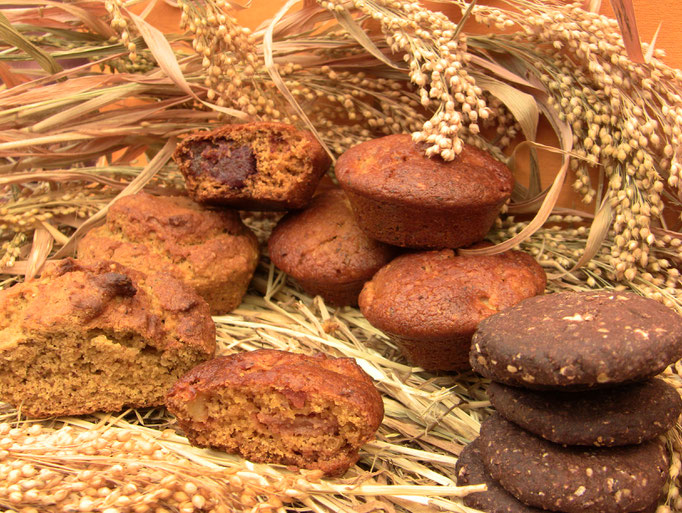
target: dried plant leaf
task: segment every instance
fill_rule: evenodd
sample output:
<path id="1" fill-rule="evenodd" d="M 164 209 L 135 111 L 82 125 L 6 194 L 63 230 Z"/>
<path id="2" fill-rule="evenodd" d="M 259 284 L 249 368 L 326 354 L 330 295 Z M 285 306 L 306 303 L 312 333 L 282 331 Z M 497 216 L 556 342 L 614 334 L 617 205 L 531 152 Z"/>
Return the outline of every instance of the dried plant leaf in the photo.
<path id="1" fill-rule="evenodd" d="M 54 59 L 54 58 L 35 45 L 14 28 L 6 16 L 0 11 L 0 40 L 4 41 L 13 46 L 23 51 L 30 56 L 46 71 L 51 74 L 57 73 L 63 69 Z"/>
<path id="2" fill-rule="evenodd" d="M 212 109 L 219 111 L 241 120 L 248 120 L 249 116 L 243 112 L 231 108 L 221 107 L 203 100 L 197 96 L 185 78 L 179 65 L 174 51 L 163 33 L 140 17 L 128 11 L 128 14 L 132 19 L 160 67 L 173 82 L 184 92 L 193 98 Z"/>
<path id="3" fill-rule="evenodd" d="M 168 161 L 175 149 L 178 141 L 174 138 L 170 138 L 159 152 L 154 157 L 137 177 L 133 180 L 109 203 L 80 226 L 59 251 L 55 254 L 54 258 L 59 259 L 70 255 L 79 240 L 90 229 L 102 221 L 105 217 L 110 206 L 119 198 L 139 192 Z"/>
<path id="4" fill-rule="evenodd" d="M 44 18 L 49 18 L 50 15 L 49 10 L 60 12 L 63 11 L 71 15 L 71 19 L 75 18 L 83 23 L 83 25 L 95 33 L 107 38 L 114 36 L 116 34 L 110 25 L 104 22 L 97 14 L 97 4 L 91 5 L 86 9 L 80 7 L 70 2 L 44 0 L 40 0 L 41 12 Z M 37 2 L 33 0 L 0 0 L 0 6 L 5 5 L 14 7 L 21 6 L 34 7 Z M 101 4 L 99 8 L 103 10 Z"/>
<path id="5" fill-rule="evenodd" d="M 29 79 L 24 76 L 14 72 L 10 66 L 3 62 L 0 62 L 0 81 L 8 88 L 12 88 L 20 84 L 28 81 Z"/>
<path id="6" fill-rule="evenodd" d="M 497 63 L 474 54 L 470 55 L 470 62 L 487 70 L 490 71 L 502 79 L 512 82 L 537 91 L 542 91 L 538 87 L 524 78 Z"/>
<path id="7" fill-rule="evenodd" d="M 535 141 L 539 119 L 539 111 L 535 97 L 520 90 L 506 83 L 489 76 L 478 74 L 473 74 L 477 85 L 483 89 L 488 91 L 504 103 L 519 123 L 527 140 L 531 141 Z"/>
<path id="8" fill-rule="evenodd" d="M 99 183 L 113 187 L 121 188 L 125 185 L 120 182 L 97 174 L 70 170 L 66 171 L 15 173 L 4 176 L 0 176 L 0 186 L 39 181 L 55 182 L 60 183 L 66 181 L 89 181 Z"/>
<path id="9" fill-rule="evenodd" d="M 463 14 L 462 17 L 458 23 L 453 35 L 453 39 L 458 39 L 459 35 L 463 29 L 465 23 L 472 13 L 473 9 L 477 2 L 477 0 L 472 0 Z"/>
<path id="10" fill-rule="evenodd" d="M 662 24 L 661 21 L 658 26 L 650 44 L 644 56 L 645 63 L 649 63 L 653 57 L 654 52 L 656 43 Z"/>
<path id="11" fill-rule="evenodd" d="M 50 232 L 42 226 L 35 229 L 33 236 L 33 241 L 29 255 L 27 259 L 27 263 L 25 273 L 25 279 L 28 280 L 33 279 L 40 271 L 53 247 L 54 239 Z"/>
<path id="12" fill-rule="evenodd" d="M 52 236 L 54 240 L 57 244 L 62 245 L 68 242 L 69 237 L 61 232 L 54 226 L 50 222 L 41 221 L 40 223 L 41 227 L 47 231 Z"/>
<path id="13" fill-rule="evenodd" d="M 341 10 L 334 10 L 334 15 L 340 25 L 344 27 L 353 38 L 369 53 L 389 67 L 396 69 L 404 70 L 405 68 L 396 64 L 390 59 L 377 47 L 364 29 L 359 26 L 347 9 Z"/>
<path id="14" fill-rule="evenodd" d="M 288 14 L 281 19 L 277 24 L 273 32 L 273 45 L 278 51 L 282 48 L 291 47 L 292 40 L 288 42 L 286 38 L 294 38 L 293 45 L 300 47 L 308 43 L 305 41 L 301 41 L 301 36 L 311 31 L 319 24 L 327 21 L 333 19 L 333 14 L 326 10 L 320 10 L 315 0 L 313 0 L 312 5 L 305 5 L 299 10 Z M 264 20 L 257 28 L 254 32 L 254 36 L 262 38 L 267 28 L 271 24 L 271 20 Z M 339 47 L 335 43 L 333 47 Z M 325 44 L 320 41 L 319 44 Z"/>
<path id="15" fill-rule="evenodd" d="M 31 132 L 43 132 L 60 125 L 63 126 L 74 119 L 81 119 L 87 114 L 100 109 L 100 108 L 118 101 L 124 97 L 130 96 L 132 91 L 136 89 L 135 84 L 129 84 L 107 94 L 103 94 L 83 103 L 80 103 L 71 108 L 62 111 L 31 126 Z"/>
<path id="16" fill-rule="evenodd" d="M 584 252 L 578 261 L 568 273 L 578 269 L 586 264 L 597 254 L 608 234 L 612 219 L 612 209 L 609 199 L 604 199 L 600 207 L 591 224 Z"/>
<path id="17" fill-rule="evenodd" d="M 526 240 L 542 226 L 550 215 L 557 201 L 567 174 L 570 161 L 569 155 L 573 144 L 571 127 L 565 121 L 560 119 L 557 112 L 549 105 L 544 98 L 537 98 L 537 105 L 549 121 L 558 137 L 562 150 L 562 165 L 553 182 L 546 194 L 542 203 L 535 216 L 524 229 L 515 236 L 495 246 L 478 249 L 462 249 L 457 251 L 462 254 L 474 254 L 483 255 L 500 253 L 511 249 Z M 528 144 L 537 145 L 529 140 Z"/>
<path id="18" fill-rule="evenodd" d="M 263 43 L 263 51 L 266 68 L 273 82 L 290 104 L 306 125 L 323 147 L 334 163 L 336 159 L 334 155 L 328 147 L 307 115 L 291 93 L 279 74 L 273 58 L 273 33 L 275 26 L 288 10 L 298 3 L 297 0 L 288 0 L 286 4 L 280 9 L 272 20 L 265 32 Z"/>
<path id="19" fill-rule="evenodd" d="M 585 0 L 583 3 L 583 9 L 590 12 L 597 13 L 600 11 L 601 7 L 601 0 Z"/>
<path id="20" fill-rule="evenodd" d="M 633 2 L 632 0 L 609 0 L 612 6 L 621 31 L 624 43 L 628 56 L 633 62 L 641 64 L 645 62 L 642 52 L 641 44 L 638 32 Z"/>

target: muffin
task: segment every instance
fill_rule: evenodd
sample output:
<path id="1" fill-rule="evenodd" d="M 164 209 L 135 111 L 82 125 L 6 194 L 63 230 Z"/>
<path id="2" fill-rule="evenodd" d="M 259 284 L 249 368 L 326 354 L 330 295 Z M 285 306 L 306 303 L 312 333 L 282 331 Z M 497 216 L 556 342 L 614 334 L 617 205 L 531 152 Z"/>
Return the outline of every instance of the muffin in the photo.
<path id="1" fill-rule="evenodd" d="M 145 275 L 114 262 L 84 262 L 68 259 L 45 271 L 40 279 L 21 283 L 0 292 L 0 341 L 0 400 L 21 409 L 22 413 L 32 417 L 81 414 L 162 405 L 167 392 L 179 377 L 201 362 L 212 357 L 215 351 L 215 326 L 210 316 L 208 305 L 188 286 L 166 274 Z"/>
<path id="2" fill-rule="evenodd" d="M 270 258 L 276 266 L 294 278 L 309 295 L 321 295 L 327 302 L 336 305 L 357 305 L 357 298 L 365 282 L 394 257 L 396 249 L 368 237 L 356 224 L 348 201 L 342 189 L 326 191 L 316 195 L 307 209 L 289 214 L 282 219 L 273 231 L 268 242 Z"/>
<path id="3" fill-rule="evenodd" d="M 410 363 L 428 370 L 456 371 L 470 369 L 469 353 L 472 336 L 479 322 L 491 315 L 513 305 L 526 298 L 543 293 L 546 283 L 545 273 L 532 257 L 519 251 L 509 251 L 501 254 L 480 256 L 457 256 L 451 249 L 437 251 L 419 252 L 400 256 L 379 271 L 364 287 L 359 297 L 359 308 L 370 323 L 390 336 Z"/>
<path id="4" fill-rule="evenodd" d="M 413 142 L 409 134 L 388 136 L 362 143 L 346 151 L 338 160 L 335 170 L 339 183 L 348 195 L 358 224 L 370 237 L 397 246 L 419 248 L 456 248 L 466 246 L 483 239 L 496 218 L 502 206 L 510 197 L 514 181 L 511 173 L 505 165 L 475 147 L 465 145 L 463 150 L 453 161 L 445 162 L 440 157 L 428 158 L 424 155 L 423 147 Z"/>
<path id="5" fill-rule="evenodd" d="M 185 178 L 187 190 L 192 198 L 201 203 L 216 204 L 251 210 L 285 210 L 302 208 L 308 204 L 319 180 L 331 164 L 331 160 L 323 148 L 311 133 L 283 123 L 256 122 L 252 123 L 228 125 L 209 132 L 199 132 L 184 139 L 178 146 L 173 157 Z"/>
<path id="6" fill-rule="evenodd" d="M 319 469 L 329 476 L 341 475 L 358 460 L 358 449 L 373 437 L 383 418 L 383 402 L 371 379 L 351 358 L 329 358 L 323 355 L 313 356 L 263 349 L 214 359 L 198 366 L 182 378 L 169 392 L 166 403 L 192 444 L 238 453 L 252 461 L 290 465 L 310 469 Z"/>
<path id="7" fill-rule="evenodd" d="M 208 302 L 213 314 L 227 313 L 237 307 L 241 302 L 258 262 L 258 243 L 255 236 L 242 222 L 237 211 L 209 211 L 184 196 L 154 196 L 143 192 L 118 199 L 109 209 L 105 225 L 90 231 L 80 242 L 78 248 L 78 258 L 89 260 L 113 260 L 146 273 L 162 269 L 192 286 Z"/>

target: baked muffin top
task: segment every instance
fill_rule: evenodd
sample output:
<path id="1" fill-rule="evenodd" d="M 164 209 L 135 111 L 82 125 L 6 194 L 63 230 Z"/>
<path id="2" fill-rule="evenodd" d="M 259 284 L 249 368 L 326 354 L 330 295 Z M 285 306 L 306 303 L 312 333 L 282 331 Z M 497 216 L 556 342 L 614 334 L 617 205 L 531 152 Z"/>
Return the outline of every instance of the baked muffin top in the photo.
<path id="1" fill-rule="evenodd" d="M 517 251 L 509 251 L 501 254 L 480 256 L 456 256 L 453 250 L 447 249 L 402 255 L 378 271 L 371 281 L 367 282 L 359 298 L 360 309 L 373 325 L 393 335 L 424 340 L 446 338 L 462 332 L 472 332 L 481 319 L 517 303 L 523 299 L 544 292 L 546 277 L 542 268 L 530 255 Z"/>
<path id="2" fill-rule="evenodd" d="M 130 265 L 134 261 L 136 266 L 147 265 L 152 269 L 170 263 L 176 268 L 173 273 L 179 278 L 189 281 L 196 287 L 205 281 L 214 282 L 233 275 L 236 270 L 252 273 L 257 263 L 258 255 L 258 243 L 256 237 L 242 222 L 237 211 L 229 210 L 216 211 L 208 210 L 185 196 L 156 196 L 142 192 L 118 199 L 110 208 L 107 214 L 106 224 L 93 230 L 84 238 L 79 247 L 79 258 L 107 258 L 119 260 Z M 110 240 L 105 244 L 101 242 L 102 237 Z"/>
<path id="3" fill-rule="evenodd" d="M 188 286 L 165 273 L 146 275 L 113 262 L 103 261 L 84 263 L 77 260 L 67 259 L 48 267 L 40 278 L 19 284 L 0 292 L 0 308 L 4 315 L 0 317 L 0 350 L 6 350 L 17 343 L 20 333 L 50 334 L 65 333 L 82 333 L 88 330 L 101 330 L 137 334 L 145 338 L 150 346 L 162 351 L 186 345 L 192 346 L 209 357 L 215 352 L 215 326 L 210 316 L 208 305 Z"/>
<path id="4" fill-rule="evenodd" d="M 369 279 L 376 271 L 390 260 L 396 252 L 395 248 L 370 238 L 359 228 L 354 219 L 350 205 L 344 192 L 338 188 L 324 192 L 315 196 L 310 206 L 302 211 L 291 213 L 281 220 L 271 234 L 268 244 L 270 256 L 276 266 L 295 278 L 320 279 L 326 282 L 344 283 Z"/>
<path id="5" fill-rule="evenodd" d="M 312 356 L 278 350 L 260 349 L 215 358 L 198 365 L 176 383 L 168 394 L 168 404 L 194 400 L 198 396 L 225 387 L 242 387 L 255 390 L 266 388 L 274 388 L 286 396 L 293 405 L 301 407 L 310 395 L 323 396 L 351 405 L 364 412 L 368 429 L 372 431 L 376 430 L 382 421 L 384 412 L 381 397 L 372 380 L 352 358 L 332 358 L 320 353 Z"/>
<path id="6" fill-rule="evenodd" d="M 438 157 L 425 157 L 422 145 L 415 144 L 409 134 L 396 134 L 365 142 L 347 150 L 338 160 L 335 170 L 337 178 L 343 187 L 359 195 L 380 199 L 385 198 L 397 199 L 402 203 L 418 206 L 447 207 L 458 207 L 496 205 L 506 200 L 511 194 L 514 182 L 513 176 L 508 168 L 488 154 L 470 145 L 464 145 L 463 151 L 453 160 L 447 162 Z"/>

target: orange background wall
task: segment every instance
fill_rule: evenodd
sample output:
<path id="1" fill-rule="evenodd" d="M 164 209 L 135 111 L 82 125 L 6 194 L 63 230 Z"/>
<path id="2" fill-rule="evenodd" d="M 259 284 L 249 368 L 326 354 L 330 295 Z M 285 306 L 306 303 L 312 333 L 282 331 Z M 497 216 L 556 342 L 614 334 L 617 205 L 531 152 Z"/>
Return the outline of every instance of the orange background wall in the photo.
<path id="1" fill-rule="evenodd" d="M 660 23 L 661 29 L 657 38 L 656 47 L 663 49 L 667 52 L 666 62 L 673 67 L 682 68 L 682 31 L 680 27 L 682 23 L 682 0 L 633 0 L 640 37 L 645 42 L 651 42 Z M 241 23 L 252 28 L 275 14 L 284 3 L 283 1 L 260 0 L 252 0 L 251 5 L 248 9 L 237 11 L 236 15 Z M 163 29 L 169 31 L 177 30 L 179 16 L 178 11 L 162 1 L 158 1 L 153 15 L 148 19 Z M 600 12 L 609 16 L 613 17 L 613 10 L 608 0 L 603 0 Z M 484 0 L 478 3 L 490 5 L 503 4 L 500 0 Z M 447 11 L 447 7 L 443 5 L 442 9 Z"/>

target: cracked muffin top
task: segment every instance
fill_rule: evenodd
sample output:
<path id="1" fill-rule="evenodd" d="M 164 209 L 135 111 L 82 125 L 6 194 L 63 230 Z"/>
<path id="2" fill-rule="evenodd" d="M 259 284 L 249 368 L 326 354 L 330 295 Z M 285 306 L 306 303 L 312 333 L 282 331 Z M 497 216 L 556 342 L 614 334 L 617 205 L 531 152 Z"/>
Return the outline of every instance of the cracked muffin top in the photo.
<path id="1" fill-rule="evenodd" d="M 242 222 L 237 211 L 228 210 L 216 211 L 208 210 L 185 196 L 156 196 L 142 192 L 121 198 L 112 205 L 107 214 L 106 223 L 88 233 L 78 245 L 78 258 L 90 260 L 113 260 L 146 273 L 164 270 L 193 287 L 209 304 L 213 314 L 226 313 L 239 305 L 254 272 L 258 259 L 258 245 L 256 237 Z"/>

